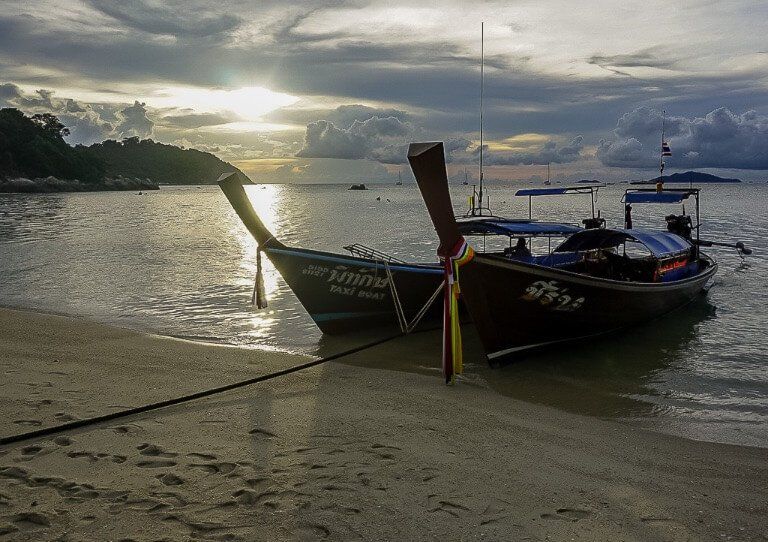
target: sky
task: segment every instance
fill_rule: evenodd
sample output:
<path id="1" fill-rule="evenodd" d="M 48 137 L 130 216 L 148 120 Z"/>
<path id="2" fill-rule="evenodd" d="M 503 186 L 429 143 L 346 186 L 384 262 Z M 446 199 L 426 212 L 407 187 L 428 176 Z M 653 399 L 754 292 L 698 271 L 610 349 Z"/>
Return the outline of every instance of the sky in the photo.
<path id="1" fill-rule="evenodd" d="M 663 116 L 672 153 L 664 173 L 693 169 L 748 180 L 768 180 L 768 3 L 761 0 L 643 1 L 508 0 L 503 2 L 402 2 L 395 0 L 313 2 L 158 0 L 1 0 L 0 5 L 0 107 L 16 107 L 28 113 L 53 112 L 71 129 L 71 145 L 136 136 L 211 152 L 243 169 L 255 182 L 372 182 L 411 178 L 405 157 L 410 141 L 444 140 L 451 178 L 478 177 L 481 31 L 484 22 L 484 170 L 486 179 L 521 180 L 546 178 L 548 162 L 554 179 L 643 180 L 657 175 Z"/>

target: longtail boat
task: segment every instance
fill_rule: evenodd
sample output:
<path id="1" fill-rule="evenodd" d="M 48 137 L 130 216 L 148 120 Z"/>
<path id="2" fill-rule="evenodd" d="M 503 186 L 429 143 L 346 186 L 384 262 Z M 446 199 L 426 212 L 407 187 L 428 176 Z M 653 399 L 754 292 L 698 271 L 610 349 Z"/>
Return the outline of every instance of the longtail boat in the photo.
<path id="1" fill-rule="evenodd" d="M 256 286 L 254 290 L 254 302 L 261 307 L 266 302 L 260 282 L 262 253 L 268 257 L 321 331 L 328 334 L 341 334 L 371 328 L 385 330 L 398 329 L 405 334 L 417 328 L 438 327 L 441 314 L 440 304 L 435 302 L 443 291 L 444 272 L 442 263 L 409 263 L 360 244 L 352 244 L 344 247 L 350 254 L 343 254 L 286 246 L 269 231 L 257 215 L 245 190 L 245 185 L 252 183 L 240 173 L 233 172 L 221 176 L 217 182 L 242 222 L 258 243 Z M 473 205 L 466 214 L 457 218 L 460 230 L 464 235 L 481 237 L 502 236 L 509 238 L 509 247 L 488 248 L 490 252 L 517 256 L 511 241 L 516 237 L 558 239 L 580 232 L 583 228 L 574 224 L 543 222 L 533 219 L 530 209 L 528 219 L 509 219 L 489 214 L 489 208 L 480 208 L 477 197 L 472 197 Z M 529 258 L 541 265 L 556 266 L 567 263 L 567 257 L 551 254 Z M 594 187 L 561 189 L 562 193 L 592 194 L 592 219 L 585 219 L 585 225 L 594 221 Z"/>
<path id="2" fill-rule="evenodd" d="M 429 264 L 408 263 L 366 246 L 355 244 L 344 247 L 350 254 L 340 254 L 287 246 L 277 239 L 259 219 L 243 186 L 252 183 L 240 173 L 234 172 L 221 175 L 218 184 L 242 222 L 258 243 L 257 263 L 261 274 L 261 252 L 269 259 L 323 333 L 340 334 L 370 328 L 398 328 L 404 333 L 410 332 L 419 325 L 439 318 L 439 306 L 433 303 L 440 293 L 443 279 L 442 267 L 437 263 Z M 266 300 L 259 299 L 257 304 L 262 305 Z"/>
<path id="3" fill-rule="evenodd" d="M 410 144 L 408 158 L 440 243 L 438 253 L 445 263 L 444 270 L 450 288 L 446 288 L 444 307 L 444 370 L 448 381 L 460 370 L 460 343 L 454 308 L 456 299 L 461 297 L 473 321 L 490 362 L 505 360 L 524 350 L 604 334 L 656 318 L 686 304 L 699 294 L 718 271 L 716 262 L 699 249 L 717 243 L 699 239 L 698 189 L 670 190 L 627 190 L 624 203 L 679 203 L 692 197 L 696 200 L 696 224 L 692 225 L 689 214 L 666 216 L 667 228 L 664 232 L 630 228 L 610 229 L 599 221 L 567 237 L 552 253 L 560 261 L 559 265 L 546 264 L 546 260 L 515 257 L 511 254 L 474 252 L 465 239 L 455 217 L 449 193 L 442 142 Z M 722 244 L 750 253 L 742 244 Z"/>

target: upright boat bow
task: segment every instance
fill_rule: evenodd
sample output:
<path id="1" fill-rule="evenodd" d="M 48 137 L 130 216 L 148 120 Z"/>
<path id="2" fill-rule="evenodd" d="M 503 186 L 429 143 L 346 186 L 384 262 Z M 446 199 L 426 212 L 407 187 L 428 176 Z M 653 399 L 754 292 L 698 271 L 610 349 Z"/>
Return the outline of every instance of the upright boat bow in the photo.
<path id="1" fill-rule="evenodd" d="M 599 228 L 580 231 L 571 235 L 553 252 L 567 257 L 564 265 L 547 264 L 543 261 L 521 259 L 505 253 L 477 254 L 462 266 L 460 272 L 460 290 L 490 361 L 506 358 L 521 350 L 598 335 L 637 324 L 664 314 L 690 301 L 716 273 L 717 263 L 698 251 L 690 240 L 674 233 L 633 230 L 612 230 Z M 457 247 L 465 243 L 459 232 L 449 195 L 442 143 L 412 143 L 408 156 L 415 177 L 440 241 L 440 255 L 447 261 L 454 257 Z M 634 259 L 616 249 L 627 242 L 636 243 L 648 250 L 649 256 Z"/>

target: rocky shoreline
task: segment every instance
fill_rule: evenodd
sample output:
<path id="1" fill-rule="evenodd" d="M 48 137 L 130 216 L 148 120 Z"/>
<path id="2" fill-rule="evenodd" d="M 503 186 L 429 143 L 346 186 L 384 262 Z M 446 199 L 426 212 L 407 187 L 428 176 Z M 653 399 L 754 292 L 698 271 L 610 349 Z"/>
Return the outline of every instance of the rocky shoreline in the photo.
<path id="1" fill-rule="evenodd" d="M 159 190 L 158 183 L 147 179 L 133 178 L 120 176 L 103 180 L 96 183 L 86 183 L 76 179 L 69 180 L 50 177 L 32 179 L 24 178 L 16 178 L 0 179 L 0 193 L 45 193 L 68 192 L 115 191 L 146 190 Z"/>

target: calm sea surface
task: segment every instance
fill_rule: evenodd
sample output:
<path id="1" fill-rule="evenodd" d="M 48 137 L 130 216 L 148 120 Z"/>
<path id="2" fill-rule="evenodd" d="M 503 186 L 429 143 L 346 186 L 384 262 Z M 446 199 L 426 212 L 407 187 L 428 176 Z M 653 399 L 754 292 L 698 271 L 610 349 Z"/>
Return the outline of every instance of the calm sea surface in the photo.
<path id="1" fill-rule="evenodd" d="M 128 192 L 40 195 L 0 195 L 0 304 L 79 315 L 130 328 L 198 340 L 316 355 L 343 350 L 361 339 L 324 339 L 270 263 L 265 268 L 270 307 L 262 312 L 249 304 L 255 271 L 255 245 L 216 186 L 167 188 L 141 196 Z M 501 370 L 487 368 L 471 329 L 466 330 L 467 385 L 484 385 L 512 396 L 581 413 L 609 417 L 699 439 L 768 446 L 768 242 L 768 184 L 706 185 L 702 197 L 703 237 L 728 241 L 743 240 L 755 253 L 744 261 L 731 249 L 709 250 L 721 263 L 717 279 L 705 297 L 663 319 L 629 332 L 528 357 Z M 290 245 L 342 252 L 342 245 L 356 242 L 372 246 L 407 260 L 434 261 L 435 237 L 415 184 L 372 186 L 368 192 L 348 192 L 345 186 L 264 185 L 248 187 L 256 209 L 278 238 Z M 441 349 L 437 331 L 394 341 L 391 360 L 383 353 L 376 362 L 381 366 L 436 374 Z M 542 198 L 534 203 L 534 216 L 578 222 L 589 213 L 589 196 Z M 527 216 L 527 200 L 512 195 L 522 185 L 500 184 L 491 186 L 491 205 L 497 215 Z M 618 225 L 624 216 L 619 199 L 627 185 L 613 185 L 599 190 L 598 207 L 611 225 Z M 635 226 L 663 227 L 663 216 L 673 208 L 635 205 Z M 452 187 L 458 211 L 462 211 L 468 187 Z"/>

